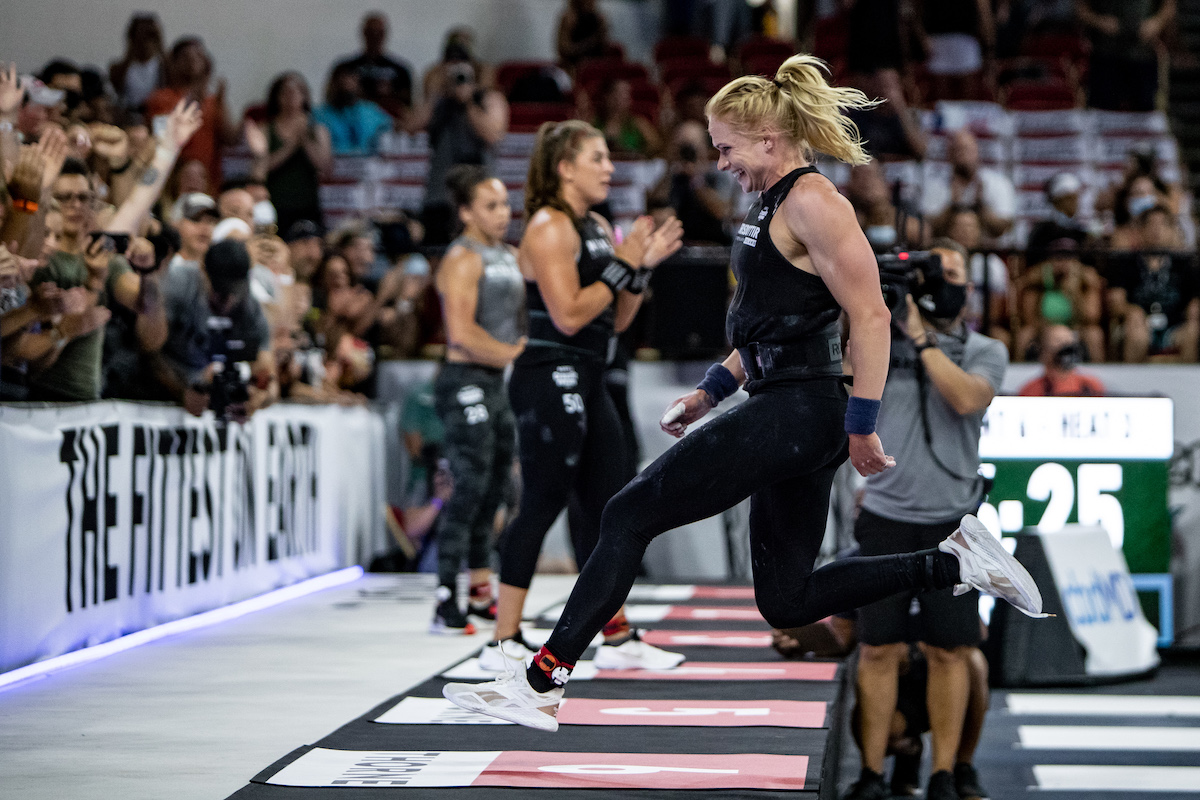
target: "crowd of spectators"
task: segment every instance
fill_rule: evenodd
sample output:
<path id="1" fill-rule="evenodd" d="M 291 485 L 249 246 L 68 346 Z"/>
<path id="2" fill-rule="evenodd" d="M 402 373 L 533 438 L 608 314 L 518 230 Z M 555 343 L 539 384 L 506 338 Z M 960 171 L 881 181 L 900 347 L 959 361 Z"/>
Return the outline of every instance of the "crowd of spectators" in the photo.
<path id="1" fill-rule="evenodd" d="M 56 57 L 33 77 L 8 66 L 0 77 L 0 154 L 6 190 L 0 240 L 0 398 L 38 400 L 155 399 L 242 415 L 277 399 L 354 402 L 371 393 L 376 360 L 436 355 L 441 335 L 438 305 L 430 287 L 437 250 L 454 235 L 455 222 L 443 179 L 455 163 L 493 164 L 515 116 L 533 106 L 595 122 L 617 159 L 659 159 L 663 167 L 646 191 L 647 211 L 677 214 L 693 243 L 726 245 L 746 199 L 716 166 L 702 110 L 708 95 L 732 74 L 772 71 L 794 47 L 766 37 L 771 20 L 737 2 L 698 2 L 701 31 L 676 14 L 651 66 L 630 63 L 594 0 L 565 0 L 555 43 L 560 61 L 506 72 L 480 60 L 473 32 L 459 27 L 447 33 L 441 56 L 416 82 L 411 66 L 388 50 L 388 19 L 374 12 L 361 21 L 362 51 L 333 63 L 320 99 L 298 72 L 282 72 L 240 117 L 231 112 L 205 42 L 186 34 L 168 42 L 157 16 L 138 13 L 129 22 L 123 54 L 103 72 Z M 844 188 L 878 253 L 947 235 L 971 251 L 971 325 L 1008 343 L 1015 359 L 1044 360 L 1048 331 L 1070 331 L 1080 361 L 1196 360 L 1200 344 L 1200 290 L 1194 253 L 1180 224 L 1189 207 L 1179 186 L 1161 177 L 1153 153 L 1134 150 L 1121 181 L 1088 200 L 1096 214 L 1082 215 L 1082 177 L 1064 169 L 1045 183 L 1047 215 L 1018 243 L 1012 234 L 1019 199 L 1011 178 L 986 164 L 974 135 L 964 128 L 947 136 L 945 179 L 929 178 L 916 198 L 894 192 L 878 162 L 853 169 Z M 890 101 L 857 119 L 880 162 L 926 157 L 930 146 L 917 112 L 938 99 L 1004 99 L 1036 70 L 1058 67 L 1022 54 L 1021 41 L 1038 30 L 1084 42 L 1091 62 L 1065 59 L 1051 79 L 1071 82 L 1096 107 L 1142 111 L 1154 106 L 1159 69 L 1175 10 L 1174 0 L 1142 3 L 1090 0 L 1053 4 L 1058 14 L 1013 0 L 908 4 L 892 0 L 844 0 L 834 18 L 801 20 L 800 43 L 828 59 L 835 77 Z M 326 229 L 320 190 L 339 156 L 375 153 L 386 136 L 422 133 L 429 138 L 429 165 L 419 214 L 392 209 Z M 245 174 L 224 174 L 223 153 L 232 145 L 250 154 Z"/>

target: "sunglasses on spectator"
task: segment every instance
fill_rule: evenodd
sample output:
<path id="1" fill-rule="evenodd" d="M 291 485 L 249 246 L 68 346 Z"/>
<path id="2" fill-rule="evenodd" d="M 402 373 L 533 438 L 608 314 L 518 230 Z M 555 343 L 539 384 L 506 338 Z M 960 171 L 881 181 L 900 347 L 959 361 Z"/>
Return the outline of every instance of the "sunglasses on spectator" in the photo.
<path id="1" fill-rule="evenodd" d="M 53 194 L 54 199 L 61 204 L 67 204 L 76 201 L 82 204 L 90 203 L 95 196 L 89 192 L 80 192 L 78 193 L 57 193 Z"/>

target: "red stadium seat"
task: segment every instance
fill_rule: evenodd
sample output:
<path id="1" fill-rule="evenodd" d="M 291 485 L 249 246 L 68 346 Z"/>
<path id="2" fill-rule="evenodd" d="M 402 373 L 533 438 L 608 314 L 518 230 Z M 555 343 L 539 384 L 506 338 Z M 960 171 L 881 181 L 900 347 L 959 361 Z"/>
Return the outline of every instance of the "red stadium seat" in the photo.
<path id="1" fill-rule="evenodd" d="M 751 53 L 744 56 L 741 60 L 743 73 L 747 75 L 757 75 L 774 76 L 780 66 L 786 58 L 780 58 L 778 54 L 772 53 L 755 54 Z"/>
<path id="2" fill-rule="evenodd" d="M 697 79 L 710 77 L 721 78 L 726 82 L 729 78 L 729 71 L 727 66 L 714 64 L 706 58 L 683 57 L 679 58 L 668 59 L 659 64 L 659 72 L 660 80 L 663 84 L 671 85 L 681 78 Z"/>
<path id="3" fill-rule="evenodd" d="M 1025 81 L 1017 81 L 1005 87 L 1003 91 L 1003 103 L 1008 110 L 1057 110 L 1074 108 L 1079 105 L 1078 91 L 1073 87 L 1064 81 L 1033 82 Z"/>
<path id="4" fill-rule="evenodd" d="M 496 86 L 506 96 L 510 93 L 516 81 L 526 74 L 543 68 L 557 66 L 551 61 L 506 61 L 498 65 L 495 76 Z"/>
<path id="5" fill-rule="evenodd" d="M 510 104 L 510 130 L 517 132 L 527 132 L 535 130 L 543 123 L 549 121 L 561 121 L 573 118 L 575 114 L 575 106 L 569 103 L 526 103 L 520 102 Z"/>
<path id="6" fill-rule="evenodd" d="M 1071 61 L 1078 61 L 1086 59 L 1090 53 L 1090 43 L 1088 39 L 1077 34 L 1069 33 L 1045 33 L 1029 36 L 1025 41 L 1021 49 L 1023 55 L 1040 58 L 1060 59 L 1065 58 Z"/>
<path id="7" fill-rule="evenodd" d="M 672 58 L 685 57 L 698 57 L 707 58 L 710 50 L 710 43 L 702 37 L 692 36 L 669 36 L 662 39 L 655 45 L 653 57 L 656 63 Z"/>
<path id="8" fill-rule="evenodd" d="M 576 73 L 576 82 L 583 87 L 589 85 L 594 81 L 615 78 L 622 78 L 633 81 L 639 78 L 649 80 L 649 73 L 644 65 L 613 58 L 603 58 L 601 59 L 590 59 L 581 63 L 578 67 Z"/>
<path id="9" fill-rule="evenodd" d="M 845 58 L 848 50 L 848 19 L 846 14 L 838 14 L 818 21 L 815 25 L 813 54 L 828 62 Z"/>
<path id="10" fill-rule="evenodd" d="M 682 75 L 669 83 L 668 90 L 674 102 L 680 92 L 692 85 L 698 86 L 704 90 L 708 96 L 712 96 L 728 82 L 728 76 L 694 76 Z"/>
<path id="11" fill-rule="evenodd" d="M 749 57 L 778 56 L 781 62 L 795 53 L 795 49 L 792 43 L 778 39 L 759 35 L 755 35 L 745 40 L 738 48 L 739 57 L 743 60 Z"/>

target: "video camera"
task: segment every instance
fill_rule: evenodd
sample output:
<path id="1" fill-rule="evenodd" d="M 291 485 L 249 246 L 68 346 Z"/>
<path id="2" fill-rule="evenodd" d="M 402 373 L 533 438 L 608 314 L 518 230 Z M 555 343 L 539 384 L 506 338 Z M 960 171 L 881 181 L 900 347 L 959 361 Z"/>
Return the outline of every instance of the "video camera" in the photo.
<path id="1" fill-rule="evenodd" d="M 250 398 L 249 387 L 252 375 L 250 364 L 246 359 L 245 343 L 228 337 L 233 324 L 228 317 L 213 316 L 207 321 L 210 332 L 210 362 L 213 367 L 209 406 L 218 420 L 244 422 L 246 418 L 246 405 Z"/>
<path id="2" fill-rule="evenodd" d="M 877 253 L 876 257 L 884 299 L 892 314 L 893 325 L 903 331 L 908 312 L 906 298 L 910 293 L 920 306 L 922 299 L 940 284 L 944 279 L 941 256 L 931 251 L 910 250 L 903 246 L 908 226 L 908 214 L 902 195 L 902 186 L 898 180 L 892 187 L 892 200 L 895 211 L 895 231 L 901 242 L 889 252 Z M 924 221 L 918 213 L 919 226 L 924 230 Z"/>
<path id="3" fill-rule="evenodd" d="M 881 287 L 885 301 L 892 313 L 893 321 L 902 325 L 908 314 L 906 296 L 912 294 L 916 300 L 923 294 L 922 289 L 930 289 L 943 279 L 943 269 L 940 255 L 930 251 L 914 251 L 901 249 L 890 253 L 877 254 L 876 258 L 880 274 Z"/>

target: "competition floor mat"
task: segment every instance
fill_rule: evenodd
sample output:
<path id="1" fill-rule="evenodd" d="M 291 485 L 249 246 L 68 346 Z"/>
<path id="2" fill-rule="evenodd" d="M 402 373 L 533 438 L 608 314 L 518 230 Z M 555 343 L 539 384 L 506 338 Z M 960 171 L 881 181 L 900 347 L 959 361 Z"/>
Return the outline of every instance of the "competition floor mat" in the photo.
<path id="1" fill-rule="evenodd" d="M 750 586 L 636 586 L 629 602 L 630 618 L 650 628 L 649 640 L 688 656 L 682 667 L 666 671 L 598 670 L 590 663 L 591 647 L 577 667 L 559 712 L 560 730 L 551 734 L 462 711 L 442 698 L 441 689 L 448 681 L 490 680 L 473 656 L 380 704 L 317 742 L 302 744 L 257 775 L 229 800 L 273 800 L 382 798 L 415 799 L 457 797 L 503 800 L 536 794 L 556 798 L 697 798 L 696 790 L 707 790 L 722 798 L 833 797 L 846 679 L 841 662 L 784 660 L 770 646 L 769 628 L 754 607 Z M 530 640 L 543 640 L 562 606 L 538 615 L 528 630 Z"/>

